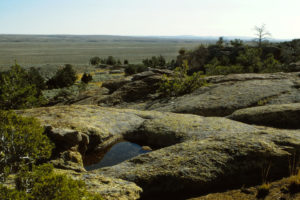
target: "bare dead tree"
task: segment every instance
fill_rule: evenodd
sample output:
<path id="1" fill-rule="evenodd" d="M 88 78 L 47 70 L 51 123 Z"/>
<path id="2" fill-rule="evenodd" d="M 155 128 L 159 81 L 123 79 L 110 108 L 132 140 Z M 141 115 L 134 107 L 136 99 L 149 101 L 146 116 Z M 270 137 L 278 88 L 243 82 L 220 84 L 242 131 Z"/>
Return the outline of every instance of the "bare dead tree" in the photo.
<path id="1" fill-rule="evenodd" d="M 256 37 L 256 41 L 257 41 L 259 47 L 261 47 L 262 43 L 262 42 L 267 40 L 267 38 L 271 36 L 271 33 L 270 32 L 266 30 L 266 28 L 265 24 L 260 25 L 262 26 L 255 26 L 254 29 L 256 33 L 255 32 Z"/>

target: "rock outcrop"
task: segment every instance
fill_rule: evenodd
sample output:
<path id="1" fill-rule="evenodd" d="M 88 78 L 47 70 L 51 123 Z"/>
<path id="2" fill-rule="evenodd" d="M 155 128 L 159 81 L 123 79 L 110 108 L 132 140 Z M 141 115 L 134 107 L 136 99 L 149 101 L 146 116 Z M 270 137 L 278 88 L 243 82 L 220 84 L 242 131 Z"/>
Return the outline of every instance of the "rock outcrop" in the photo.
<path id="1" fill-rule="evenodd" d="M 300 102 L 300 91 L 299 93 L 300 79 L 298 73 L 292 73 L 288 74 L 282 73 L 276 74 L 242 74 L 223 76 L 207 77 L 208 81 L 212 84 L 207 87 L 200 88 L 193 93 L 179 97 L 167 100 L 157 100 L 156 102 L 152 102 L 144 107 L 148 110 L 153 110 L 166 111 L 180 113 L 189 113 L 204 116 L 226 116 L 231 114 L 235 111 L 239 109 L 263 105 L 294 103 Z"/>
<path id="2" fill-rule="evenodd" d="M 109 144 L 120 138 L 152 147 L 154 151 L 143 154 L 114 166 L 103 168 L 85 173 L 87 176 L 94 177 L 92 182 L 102 180 L 97 176 L 115 180 L 120 179 L 127 181 L 119 184 L 135 183 L 143 189 L 142 197 L 150 199 L 164 197 L 172 198 L 176 197 L 177 199 L 240 187 L 244 185 L 259 184 L 262 180 L 262 171 L 269 168 L 268 179 L 275 179 L 288 175 L 290 158 L 298 158 L 300 150 L 300 131 L 279 129 L 261 126 L 250 125 L 221 117 L 203 117 L 198 115 L 151 111 L 142 111 L 126 109 L 105 108 L 97 106 L 84 106 L 74 105 L 72 106 L 60 106 L 48 108 L 40 108 L 18 111 L 21 115 L 37 117 L 45 125 L 52 127 L 53 136 L 59 142 L 63 138 L 70 141 L 65 143 L 75 146 L 81 144 L 83 134 L 88 137 L 87 149 L 85 153 L 103 150 Z M 76 159 L 76 155 L 70 153 L 61 153 L 70 160 Z M 137 188 L 130 190 L 134 194 L 139 193 Z M 112 189 L 102 193 L 113 193 Z M 116 190 L 116 194 L 120 193 Z"/>
<path id="3" fill-rule="evenodd" d="M 255 107 L 242 109 L 236 111 L 227 118 L 246 123 L 253 124 L 276 127 L 279 128 L 300 129 L 300 103 L 295 103 L 293 104 L 282 104 L 262 106 Z"/>

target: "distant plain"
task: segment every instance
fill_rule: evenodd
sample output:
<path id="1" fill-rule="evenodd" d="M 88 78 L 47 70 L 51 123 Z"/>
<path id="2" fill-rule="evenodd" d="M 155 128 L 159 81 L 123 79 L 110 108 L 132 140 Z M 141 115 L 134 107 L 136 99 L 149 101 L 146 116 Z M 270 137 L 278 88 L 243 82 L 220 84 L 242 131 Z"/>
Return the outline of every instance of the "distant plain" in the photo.
<path id="1" fill-rule="evenodd" d="M 195 48 L 201 44 L 207 44 L 213 42 L 212 40 L 185 38 L 142 37 L 112 36 L 90 36 L 68 35 L 0 35 L 0 69 L 3 70 L 14 64 L 15 61 L 23 67 L 43 67 L 47 66 L 50 68 L 56 67 L 65 64 L 72 64 L 77 67 L 87 66 L 91 57 L 96 56 L 104 58 L 111 55 L 122 61 L 126 58 L 131 63 L 138 63 L 148 57 L 163 55 L 168 60 L 175 59 L 178 54 L 178 50 L 181 48 L 191 49 Z"/>

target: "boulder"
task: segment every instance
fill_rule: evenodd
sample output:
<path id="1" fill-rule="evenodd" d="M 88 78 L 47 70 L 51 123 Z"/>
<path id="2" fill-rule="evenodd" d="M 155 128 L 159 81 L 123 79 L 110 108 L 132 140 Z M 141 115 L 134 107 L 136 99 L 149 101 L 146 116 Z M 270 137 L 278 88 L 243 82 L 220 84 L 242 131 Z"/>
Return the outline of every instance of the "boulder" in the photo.
<path id="1" fill-rule="evenodd" d="M 236 111 L 228 117 L 230 119 L 250 124 L 255 124 L 259 125 L 270 126 L 279 128 L 300 129 L 300 103 L 296 103 L 292 104 L 286 104 L 270 105 L 241 109 Z"/>

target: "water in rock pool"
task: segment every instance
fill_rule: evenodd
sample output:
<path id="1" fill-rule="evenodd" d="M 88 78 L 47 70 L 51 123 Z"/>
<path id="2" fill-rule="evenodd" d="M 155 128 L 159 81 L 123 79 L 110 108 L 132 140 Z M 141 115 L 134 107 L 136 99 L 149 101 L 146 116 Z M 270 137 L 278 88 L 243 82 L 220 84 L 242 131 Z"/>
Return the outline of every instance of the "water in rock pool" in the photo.
<path id="1" fill-rule="evenodd" d="M 141 154 L 150 152 L 141 148 L 143 147 L 137 144 L 125 141 L 116 144 L 111 147 L 104 156 L 98 163 L 87 166 L 84 168 L 88 171 L 104 167 L 115 165 L 129 159 Z"/>

